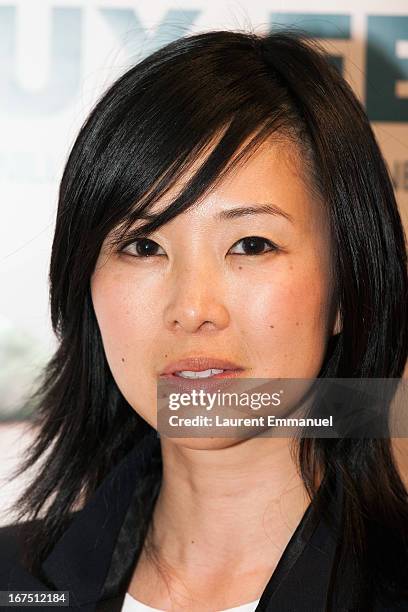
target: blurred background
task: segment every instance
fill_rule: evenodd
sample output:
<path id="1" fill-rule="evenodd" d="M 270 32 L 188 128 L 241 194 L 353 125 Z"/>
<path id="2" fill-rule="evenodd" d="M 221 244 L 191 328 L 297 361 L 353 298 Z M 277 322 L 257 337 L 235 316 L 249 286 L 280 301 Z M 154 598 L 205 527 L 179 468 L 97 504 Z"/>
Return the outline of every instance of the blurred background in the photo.
<path id="1" fill-rule="evenodd" d="M 182 35 L 210 29 L 242 29 L 262 33 L 284 24 L 304 30 L 321 41 L 327 53 L 351 85 L 364 105 L 390 169 L 402 219 L 408 233 L 408 0 L 338 0 L 331 2 L 324 0 L 256 0 L 246 1 L 199 0 L 139 2 L 128 0 L 0 0 L 0 194 L 0 479 L 5 476 L 21 455 L 24 445 L 30 443 L 30 436 L 26 431 L 31 409 L 24 401 L 56 345 L 50 323 L 47 278 L 57 201 L 58 185 L 64 164 L 76 134 L 89 111 L 109 84 L 134 64 L 159 47 Z M 3 520 L 1 511 L 24 483 L 15 481 L 10 485 L 0 485 L 0 524 Z"/>

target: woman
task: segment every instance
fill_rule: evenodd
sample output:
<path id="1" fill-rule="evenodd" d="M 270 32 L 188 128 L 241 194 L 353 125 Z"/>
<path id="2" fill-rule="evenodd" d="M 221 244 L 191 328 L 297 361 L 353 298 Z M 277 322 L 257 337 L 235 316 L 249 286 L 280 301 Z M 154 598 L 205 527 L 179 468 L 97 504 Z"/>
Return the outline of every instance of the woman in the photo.
<path id="1" fill-rule="evenodd" d="M 70 607 L 86 610 L 301 610 L 408 610 L 408 494 L 395 462 L 390 438 L 190 438 L 157 436 L 156 395 L 158 381 L 198 376 L 265 378 L 400 378 L 407 359 L 407 279 L 404 235 L 388 172 L 364 111 L 349 87 L 316 44 L 286 30 L 259 37 L 252 33 L 217 31 L 181 38 L 162 48 L 126 72 L 99 101 L 79 133 L 62 177 L 50 272 L 52 324 L 60 343 L 36 395 L 36 437 L 20 473 L 43 459 L 34 479 L 17 504 L 22 525 L 2 530 L 1 588 L 70 591 Z"/>

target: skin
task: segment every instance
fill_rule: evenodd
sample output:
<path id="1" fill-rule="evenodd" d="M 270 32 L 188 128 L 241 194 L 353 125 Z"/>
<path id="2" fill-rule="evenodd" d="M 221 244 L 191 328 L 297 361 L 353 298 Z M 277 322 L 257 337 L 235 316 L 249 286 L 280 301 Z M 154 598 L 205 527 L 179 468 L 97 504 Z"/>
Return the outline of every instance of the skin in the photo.
<path id="1" fill-rule="evenodd" d="M 172 360 L 200 354 L 227 358 L 246 368 L 242 375 L 255 378 L 313 378 L 319 373 L 330 335 L 340 331 L 332 283 L 330 237 L 324 205 L 310 187 L 299 152 L 293 143 L 267 141 L 242 165 L 231 171 L 205 198 L 149 236 L 158 245 L 156 257 L 138 258 L 135 243 L 126 249 L 126 253 L 111 252 L 106 238 L 91 280 L 91 293 L 108 363 L 119 388 L 129 404 L 156 429 L 156 385 L 159 372 Z M 163 483 L 154 509 L 151 536 L 158 551 L 158 561 L 165 573 L 164 579 L 143 549 L 127 591 L 144 603 L 162 609 L 206 611 L 236 606 L 259 598 L 310 501 L 289 451 L 288 438 L 162 438 Z M 293 221 L 279 215 L 253 214 L 220 221 L 214 218 L 220 211 L 245 206 L 259 207 L 268 203 L 280 207 Z M 263 255 L 247 255 L 241 239 L 254 235 L 266 240 Z M 170 193 L 152 209 L 161 210 L 174 194 Z"/>

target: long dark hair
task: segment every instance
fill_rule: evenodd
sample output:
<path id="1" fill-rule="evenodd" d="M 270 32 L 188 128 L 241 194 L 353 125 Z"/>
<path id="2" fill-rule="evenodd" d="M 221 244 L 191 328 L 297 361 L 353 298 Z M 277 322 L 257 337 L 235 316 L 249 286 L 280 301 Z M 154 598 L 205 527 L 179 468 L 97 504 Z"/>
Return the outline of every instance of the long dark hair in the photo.
<path id="1" fill-rule="evenodd" d="M 319 44 L 299 32 L 276 30 L 265 36 L 250 32 L 214 31 L 184 37 L 170 43 L 131 68 L 108 89 L 87 118 L 72 148 L 62 177 L 49 276 L 52 324 L 59 343 L 33 396 L 35 439 L 16 476 L 46 457 L 35 478 L 15 505 L 20 519 L 34 519 L 43 515 L 27 553 L 29 566 L 34 572 L 65 528 L 76 503 L 86 503 L 108 472 L 151 428 L 124 400 L 108 367 L 90 296 L 90 279 L 103 241 L 113 229 L 118 245 L 138 218 L 150 221 L 131 236 L 145 235 L 190 207 L 237 163 L 241 163 L 269 136 L 290 138 L 300 148 L 312 185 L 321 196 L 329 214 L 334 252 L 334 268 L 342 331 L 331 339 L 319 377 L 401 378 L 407 358 L 407 268 L 405 238 L 389 174 L 363 108 L 337 69 L 330 64 Z M 367 605 L 373 595 L 390 597 L 408 593 L 408 495 L 395 464 L 390 439 L 302 439 L 298 442 L 297 453 L 302 478 L 312 501 L 317 490 L 318 473 L 325 475 L 319 509 L 322 513 L 332 493 L 335 474 L 341 473 L 344 489 L 342 520 L 327 608 L 334 602 L 338 577 L 352 556 L 353 572 L 360 586 L 360 605 Z M 167 191 L 204 151 L 206 159 L 176 199 L 158 216 L 149 216 L 149 206 Z M 236 151 L 248 140 L 239 156 Z"/>

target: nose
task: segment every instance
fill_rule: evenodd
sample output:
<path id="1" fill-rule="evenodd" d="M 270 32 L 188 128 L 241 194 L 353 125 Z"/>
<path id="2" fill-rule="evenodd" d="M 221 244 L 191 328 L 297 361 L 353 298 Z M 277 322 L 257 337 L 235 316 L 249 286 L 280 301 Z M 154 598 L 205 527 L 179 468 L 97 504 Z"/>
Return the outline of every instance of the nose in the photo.
<path id="1" fill-rule="evenodd" d="M 166 329 L 172 331 L 183 330 L 189 333 L 194 333 L 205 330 L 209 331 L 222 330 L 228 326 L 230 319 L 229 311 L 223 296 L 222 283 L 215 272 L 207 266 L 185 267 L 173 273 L 170 286 L 167 292 L 168 298 L 164 310 L 164 321 Z"/>

